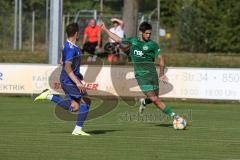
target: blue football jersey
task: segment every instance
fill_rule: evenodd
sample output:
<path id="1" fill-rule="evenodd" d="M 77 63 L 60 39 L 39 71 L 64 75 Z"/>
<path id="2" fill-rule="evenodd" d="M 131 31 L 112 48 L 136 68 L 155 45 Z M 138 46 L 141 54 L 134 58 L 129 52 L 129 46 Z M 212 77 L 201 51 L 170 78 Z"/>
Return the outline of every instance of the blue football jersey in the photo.
<path id="1" fill-rule="evenodd" d="M 73 72 L 79 79 L 80 81 L 80 72 L 81 52 L 78 46 L 74 44 L 69 41 L 66 41 L 64 44 L 64 48 L 62 50 L 62 59 L 63 65 L 60 77 L 60 82 L 63 83 L 69 83 L 74 84 L 74 83 L 67 74 L 65 70 L 64 69 L 66 62 L 68 61 L 72 62 L 72 68 Z"/>

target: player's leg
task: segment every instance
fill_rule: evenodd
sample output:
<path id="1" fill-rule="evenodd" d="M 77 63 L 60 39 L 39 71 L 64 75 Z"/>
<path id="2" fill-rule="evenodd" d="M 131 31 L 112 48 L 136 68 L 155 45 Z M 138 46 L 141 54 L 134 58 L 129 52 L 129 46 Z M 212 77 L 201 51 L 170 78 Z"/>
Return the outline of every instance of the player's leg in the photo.
<path id="1" fill-rule="evenodd" d="M 97 58 L 96 51 L 96 49 L 98 42 L 95 42 L 93 43 L 92 44 L 93 49 L 92 54 L 93 54 L 92 61 L 95 62 Z"/>
<path id="2" fill-rule="evenodd" d="M 146 94 L 149 99 L 160 109 L 162 110 L 162 112 L 171 117 L 172 117 L 176 116 L 176 113 L 172 112 L 171 108 L 166 106 L 160 99 L 158 96 L 158 94 L 156 94 L 156 91 L 148 91 Z"/>
<path id="3" fill-rule="evenodd" d="M 74 135 L 84 135 L 88 136 L 90 135 L 86 133 L 82 130 L 84 122 L 85 122 L 89 109 L 90 103 L 88 105 L 87 102 L 82 100 L 85 95 L 86 94 L 81 93 L 76 85 L 68 85 L 62 84 L 62 87 L 67 95 L 68 95 L 69 99 L 71 99 L 71 104 L 72 112 L 77 112 L 76 126 L 75 127 L 72 133 Z"/>
<path id="4" fill-rule="evenodd" d="M 65 93 L 68 95 L 69 99 L 71 99 L 71 104 L 72 112 L 77 112 L 77 118 L 75 127 L 72 133 L 72 135 L 83 135 L 88 136 L 90 135 L 82 130 L 84 122 L 86 119 L 89 109 L 89 105 L 85 105 L 87 104 L 83 103 L 82 98 L 84 95 L 85 94 L 81 93 L 76 85 L 69 85 L 62 84 L 62 88 L 63 88 Z"/>
<path id="5" fill-rule="evenodd" d="M 78 112 L 77 120 L 75 128 L 72 133 L 74 135 L 90 135 L 82 131 L 82 127 L 87 115 L 89 109 L 89 105 L 84 104 L 81 104 L 81 99 L 82 95 L 79 90 L 76 86 L 62 83 L 61 85 L 66 95 L 67 100 L 65 100 L 60 97 L 56 95 L 51 94 L 51 91 L 49 90 L 48 89 L 43 91 L 40 95 L 36 97 L 34 101 L 38 100 L 42 100 L 46 99 L 50 100 L 54 102 L 59 106 L 72 112 Z M 81 110 L 79 109 L 80 107 L 81 109 Z"/>
<path id="6" fill-rule="evenodd" d="M 141 113 L 142 114 L 146 107 L 146 105 L 153 103 L 151 99 L 147 97 L 145 98 L 141 98 L 140 100 L 139 113 Z M 159 88 L 158 88 L 154 90 L 156 96 L 157 95 L 158 97 L 159 93 Z M 146 94 L 148 92 L 144 92 L 146 96 Z"/>
<path id="7" fill-rule="evenodd" d="M 84 135 L 88 136 L 91 134 L 85 133 L 83 130 L 82 132 L 83 125 L 87 117 L 87 113 L 88 114 L 91 102 L 90 98 L 84 97 L 83 98 L 82 97 L 80 101 L 79 99 L 79 108 L 77 116 L 76 125 L 72 133 L 74 135 Z"/>
<path id="8" fill-rule="evenodd" d="M 64 108 L 65 110 L 69 110 L 72 111 L 71 102 L 71 98 L 70 100 L 67 96 L 66 99 L 61 98 L 60 96 L 52 94 L 50 90 L 48 89 L 45 90 L 39 95 L 34 99 L 34 101 L 41 100 L 49 100 L 57 104 L 57 106 Z"/>
<path id="9" fill-rule="evenodd" d="M 139 102 L 140 104 L 139 109 L 139 113 L 142 114 L 146 107 L 146 105 L 150 104 L 153 102 L 148 98 L 140 98 Z"/>
<path id="10" fill-rule="evenodd" d="M 155 76 L 155 77 L 151 75 L 148 75 L 143 77 L 136 77 L 138 84 L 143 93 L 147 96 L 146 92 L 147 93 L 150 90 L 159 91 L 158 77 Z M 145 109 L 146 105 L 151 104 L 152 102 L 152 100 L 148 97 L 144 98 L 141 98 L 140 100 L 139 113 L 141 113 L 142 114 Z M 155 94 L 158 95 L 158 94 L 159 93 Z"/>
<path id="11" fill-rule="evenodd" d="M 93 51 L 92 46 L 90 42 L 86 42 L 83 47 L 83 50 L 90 54 L 88 58 L 87 57 L 87 62 L 91 62 L 92 60 L 92 49 Z"/>
<path id="12" fill-rule="evenodd" d="M 74 135 L 84 135 L 89 136 L 89 134 L 85 133 L 82 129 L 84 121 L 86 120 L 87 114 L 89 110 L 89 104 L 88 106 L 83 104 L 82 102 L 82 98 L 84 95 L 85 94 L 81 93 L 76 85 L 72 85 L 61 83 L 62 87 L 66 95 L 68 95 L 69 99 L 71 99 L 71 104 L 72 112 L 77 112 L 77 118 L 76 125 L 72 133 Z"/>
<path id="13" fill-rule="evenodd" d="M 147 105 L 152 103 L 152 102 L 150 98 L 141 98 L 140 101 L 140 106 L 144 107 L 143 108 Z"/>

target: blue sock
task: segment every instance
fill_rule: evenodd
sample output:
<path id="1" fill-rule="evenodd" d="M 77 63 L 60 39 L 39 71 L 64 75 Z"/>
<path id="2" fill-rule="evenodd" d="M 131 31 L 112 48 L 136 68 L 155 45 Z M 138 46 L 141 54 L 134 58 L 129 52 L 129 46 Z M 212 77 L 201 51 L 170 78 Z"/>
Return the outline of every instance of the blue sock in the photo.
<path id="1" fill-rule="evenodd" d="M 71 106 L 71 100 L 69 99 L 64 100 L 64 99 L 59 96 L 53 95 L 52 99 L 50 100 L 56 103 L 57 105 L 58 106 L 59 106 L 65 109 L 66 110 L 73 111 L 73 108 Z"/>
<path id="2" fill-rule="evenodd" d="M 84 122 L 86 119 L 89 109 L 89 105 L 85 103 L 83 104 L 81 104 L 78 112 L 77 118 L 76 125 L 82 127 Z"/>

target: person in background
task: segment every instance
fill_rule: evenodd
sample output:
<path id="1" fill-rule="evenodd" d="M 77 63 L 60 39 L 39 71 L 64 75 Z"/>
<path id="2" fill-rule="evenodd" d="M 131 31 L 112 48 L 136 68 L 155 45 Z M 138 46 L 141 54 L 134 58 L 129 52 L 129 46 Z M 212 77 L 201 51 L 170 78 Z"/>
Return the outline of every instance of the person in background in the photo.
<path id="1" fill-rule="evenodd" d="M 111 32 L 117 35 L 121 38 L 125 37 L 124 36 L 124 29 L 123 31 L 124 24 L 122 20 L 116 18 L 112 18 L 111 21 L 113 25 L 113 27 L 109 29 Z M 114 41 L 110 36 L 109 38 L 109 42 L 112 43 L 116 43 L 115 39 Z"/>
<path id="2" fill-rule="evenodd" d="M 105 50 L 108 50 L 110 54 L 108 56 L 108 61 L 110 62 L 114 62 L 118 61 L 120 55 L 118 54 L 120 54 L 119 43 L 114 40 L 110 37 L 108 38 L 108 42 L 105 46 Z M 111 20 L 113 27 L 109 29 L 111 32 L 117 35 L 122 38 L 124 38 L 124 29 L 123 31 L 124 24 L 122 20 L 115 18 L 111 18 Z"/>
<path id="3" fill-rule="evenodd" d="M 89 56 L 87 60 L 88 62 L 92 61 L 96 61 L 97 55 L 96 56 L 95 51 L 101 47 L 101 28 L 97 25 L 96 24 L 96 20 L 92 18 L 93 19 L 90 19 L 87 27 L 85 28 L 83 37 L 82 44 L 83 47 L 80 48 L 82 48 L 82 52 L 86 51 L 87 52 L 90 54 L 92 55 L 90 56 Z"/>

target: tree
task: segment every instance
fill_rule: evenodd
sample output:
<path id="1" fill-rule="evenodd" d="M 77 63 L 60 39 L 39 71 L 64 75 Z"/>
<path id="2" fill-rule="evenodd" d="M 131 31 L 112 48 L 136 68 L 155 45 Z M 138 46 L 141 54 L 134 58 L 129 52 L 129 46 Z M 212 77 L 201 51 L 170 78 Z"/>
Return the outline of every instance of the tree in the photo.
<path id="1" fill-rule="evenodd" d="M 233 52 L 240 53 L 240 16 L 239 12 L 240 6 L 240 0 L 205 0 L 200 1 L 194 0 L 190 0 L 185 3 L 179 15 L 180 15 L 178 31 L 178 36 L 179 44 L 178 48 L 184 51 L 197 52 Z"/>
<path id="2" fill-rule="evenodd" d="M 124 26 L 125 33 L 127 37 L 129 37 L 136 36 L 137 32 L 138 20 L 138 10 L 139 6 L 138 4 L 138 0 L 124 0 L 123 16 Z"/>

